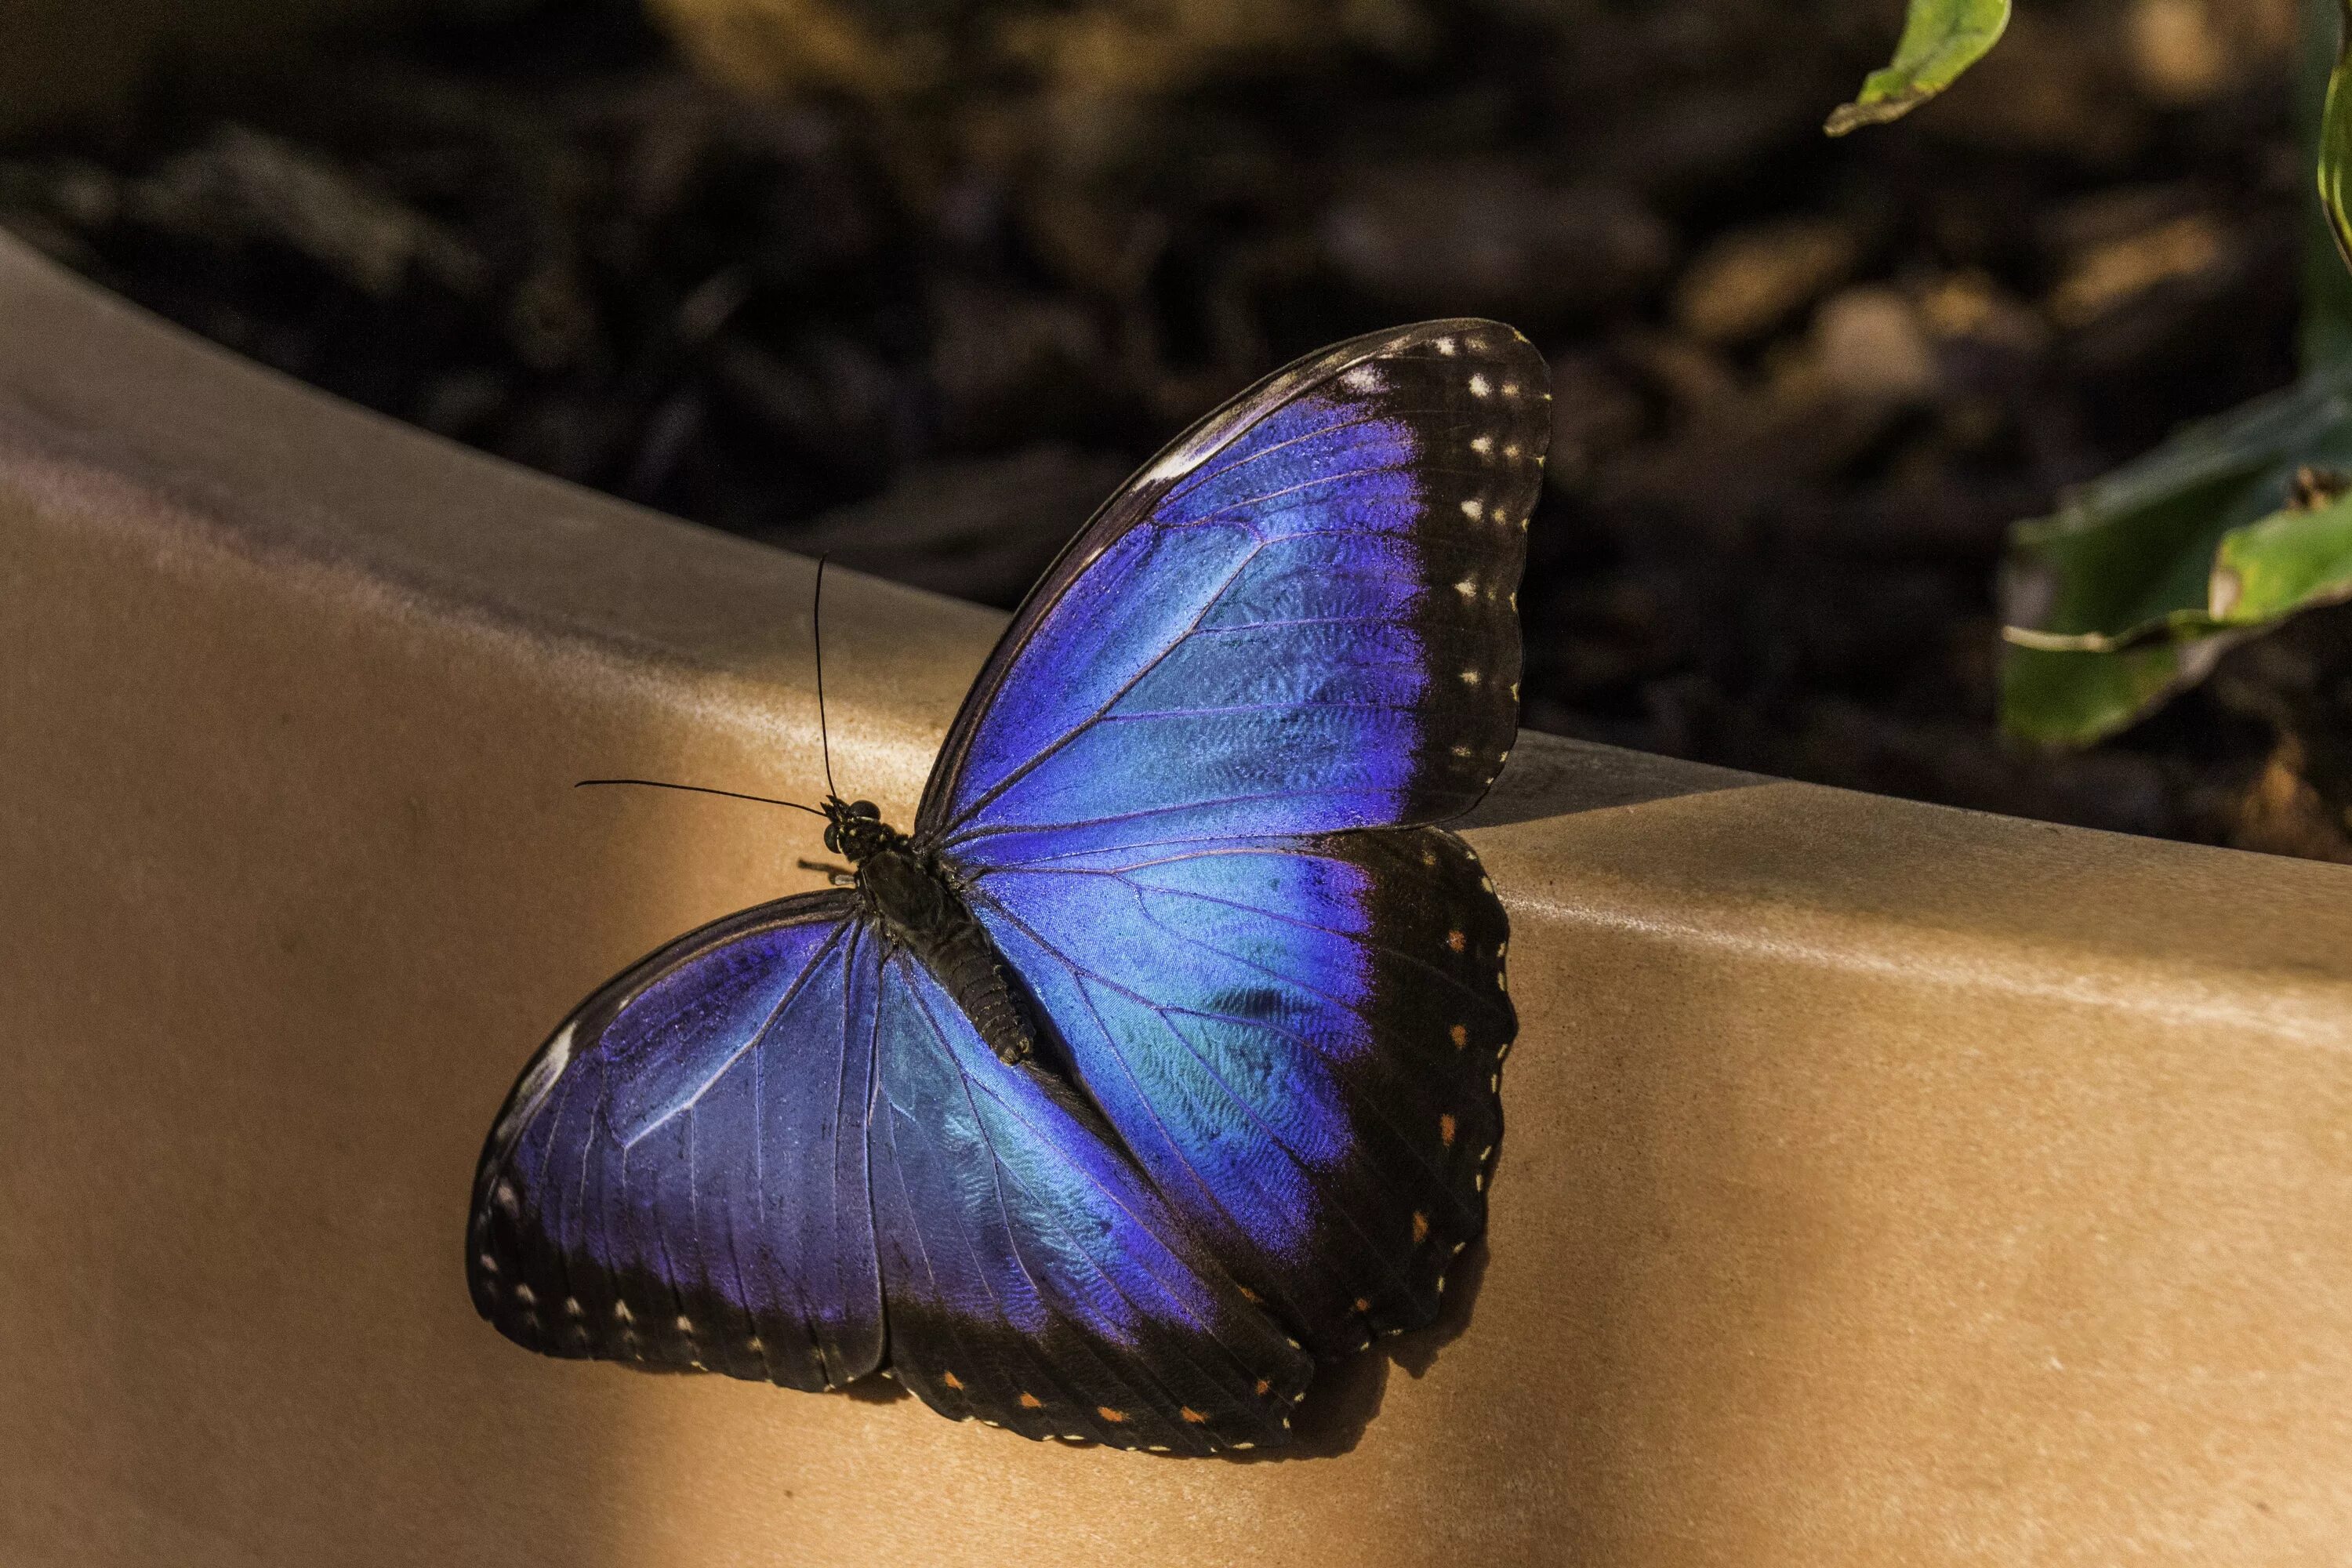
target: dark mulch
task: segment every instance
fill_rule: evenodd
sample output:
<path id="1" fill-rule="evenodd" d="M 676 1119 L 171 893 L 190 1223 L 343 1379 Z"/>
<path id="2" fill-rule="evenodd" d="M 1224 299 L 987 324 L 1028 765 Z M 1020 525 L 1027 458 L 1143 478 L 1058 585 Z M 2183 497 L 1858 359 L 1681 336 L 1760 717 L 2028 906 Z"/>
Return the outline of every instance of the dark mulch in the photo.
<path id="1" fill-rule="evenodd" d="M 2352 710 L 2352 624 L 2333 611 L 2232 658 L 2218 679 L 2118 742 L 2084 755 L 2029 755 L 1996 735 L 1994 581 L 2005 526 L 2167 434 L 2291 377 L 2303 178 L 2290 121 L 2284 5 L 2257 0 L 2186 43 L 2094 0 L 2037 7 L 1980 74 L 1906 124 L 1831 143 L 1818 121 L 1887 46 L 1896 6 L 1848 0 L 1357 6 L 1400 20 L 1349 38 L 1276 39 L 1136 99 L 1077 94 L 992 68 L 932 86 L 740 98 L 691 74 L 631 6 L 599 0 L 339 40 L 266 74 L 159 83 L 126 121 L 0 150 L 0 221 L 129 297 L 273 366 L 515 460 L 714 525 L 966 596 L 1007 605 L 1112 483 L 1193 415 L 1287 357 L 1358 331 L 1443 313 L 1498 314 L 1538 340 L 1557 375 L 1555 456 L 1525 594 L 1530 726 L 1808 779 L 2074 823 L 2347 858 L 2332 732 Z"/>

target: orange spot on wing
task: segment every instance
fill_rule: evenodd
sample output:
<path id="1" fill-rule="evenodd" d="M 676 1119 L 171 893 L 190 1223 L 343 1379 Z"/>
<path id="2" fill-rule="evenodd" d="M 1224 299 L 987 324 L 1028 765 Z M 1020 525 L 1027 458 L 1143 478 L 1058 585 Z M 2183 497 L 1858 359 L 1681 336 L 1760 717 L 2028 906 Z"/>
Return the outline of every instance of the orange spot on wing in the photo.
<path id="1" fill-rule="evenodd" d="M 1367 1299 L 1359 1297 L 1354 1302 L 1354 1310 L 1360 1313 L 1368 1313 L 1370 1310 L 1370 1304 Z"/>
<path id="2" fill-rule="evenodd" d="M 1255 1292 L 1246 1286 L 1237 1286 L 1238 1292 L 1244 1300 L 1254 1304 L 1258 1304 L 1262 1302 L 1262 1298 Z"/>
<path id="3" fill-rule="evenodd" d="M 1018 1402 L 1022 1407 L 1029 1409 L 1037 1409 L 1042 1407 L 1042 1401 L 1033 1394 L 1024 1391 L 1018 1395 Z"/>
<path id="4" fill-rule="evenodd" d="M 1447 938 L 1447 945 L 1453 952 L 1460 952 L 1465 951 L 1466 944 L 1465 933 L 1458 930 L 1449 931 Z"/>
<path id="5" fill-rule="evenodd" d="M 1108 1406 L 1097 1406 L 1097 1415 L 1107 1422 L 1114 1424 L 1123 1423 L 1127 1418 L 1123 1412 Z"/>
<path id="6" fill-rule="evenodd" d="M 1466 1047 L 1468 1036 L 1465 1026 L 1457 1024 L 1449 1030 L 1449 1037 L 1456 1049 Z"/>
<path id="7" fill-rule="evenodd" d="M 1429 1223 L 1425 1214 L 1418 1211 L 1412 1215 L 1412 1230 L 1414 1242 L 1418 1243 L 1426 1239 L 1429 1230 Z"/>
<path id="8" fill-rule="evenodd" d="M 942 1373 L 942 1381 L 947 1388 L 961 1391 L 965 1386 L 960 1379 L 950 1372 Z"/>
<path id="9" fill-rule="evenodd" d="M 1454 1117 L 1448 1113 L 1442 1114 L 1439 1120 L 1440 1131 L 1442 1143 L 1447 1147 L 1451 1147 L 1454 1140 L 1457 1123 Z"/>
<path id="10" fill-rule="evenodd" d="M 1193 1424 L 1204 1424 L 1208 1417 L 1188 1406 L 1180 1407 L 1180 1415 L 1184 1421 Z"/>
<path id="11" fill-rule="evenodd" d="M 1270 1380 L 1261 1378 L 1255 1384 L 1255 1394 L 1262 1396 L 1269 1392 L 1271 1386 Z"/>

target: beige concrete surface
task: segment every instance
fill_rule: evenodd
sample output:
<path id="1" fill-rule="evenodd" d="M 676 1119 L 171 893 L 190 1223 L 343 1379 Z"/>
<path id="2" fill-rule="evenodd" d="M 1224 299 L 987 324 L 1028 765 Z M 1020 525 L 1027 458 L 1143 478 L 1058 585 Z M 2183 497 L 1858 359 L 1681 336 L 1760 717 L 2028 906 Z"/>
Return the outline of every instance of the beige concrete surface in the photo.
<path id="1" fill-rule="evenodd" d="M 817 788 L 804 563 L 526 475 L 330 402 L 182 337 L 0 242 L 0 1563 L 853 1563 L 1884 1564 L 2340 1562 L 2352 1537 L 2352 871 L 1950 812 L 1528 738 L 1474 834 L 1514 917 L 1513 990 L 1523 1009 L 1490 1241 L 1442 1329 L 1329 1375 L 1297 1458 L 1195 1462 L 1032 1445 L 920 1409 L 532 1358 L 474 1318 L 459 1254 L 472 1161 L 500 1095 L 552 1019 L 626 960 L 699 920 L 808 883 L 803 818 L 720 800 L 567 787 L 585 775 L 643 774 L 769 793 Z M 841 782 L 902 816 L 997 617 L 845 574 L 828 591 L 828 668 Z"/>

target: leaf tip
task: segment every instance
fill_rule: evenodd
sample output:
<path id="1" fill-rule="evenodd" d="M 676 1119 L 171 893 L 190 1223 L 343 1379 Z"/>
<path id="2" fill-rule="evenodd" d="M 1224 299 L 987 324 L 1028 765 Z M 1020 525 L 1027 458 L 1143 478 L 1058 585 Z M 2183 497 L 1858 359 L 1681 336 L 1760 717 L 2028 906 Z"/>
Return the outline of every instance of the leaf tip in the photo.
<path id="1" fill-rule="evenodd" d="M 1867 96 L 1836 107 L 1825 120 L 1823 131 L 1830 138 L 1843 137 L 1866 126 L 1886 123 L 1901 118 L 1937 94 L 1933 90 L 1914 86 L 1884 97 L 1873 98 Z"/>

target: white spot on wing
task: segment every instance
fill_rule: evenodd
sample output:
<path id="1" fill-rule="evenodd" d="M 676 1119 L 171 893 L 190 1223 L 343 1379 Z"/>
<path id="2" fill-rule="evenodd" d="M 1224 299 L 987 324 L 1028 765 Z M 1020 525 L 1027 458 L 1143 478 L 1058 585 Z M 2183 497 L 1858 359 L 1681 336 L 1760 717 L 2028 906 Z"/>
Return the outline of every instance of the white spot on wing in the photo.
<path id="1" fill-rule="evenodd" d="M 1349 392 L 1360 394 L 1370 394 L 1384 390 L 1385 383 L 1379 367 L 1371 363 L 1352 367 L 1339 377 L 1339 384 Z"/>
<path id="2" fill-rule="evenodd" d="M 1182 478 L 1199 465 L 1206 454 L 1198 450 L 1180 448 L 1165 455 L 1145 472 L 1141 479 L 1147 483 L 1171 481 Z"/>
<path id="3" fill-rule="evenodd" d="M 1481 435 L 1471 441 L 1470 445 L 1473 451 L 1483 457 L 1489 455 L 1493 450 L 1494 445 L 1493 437 L 1486 435 Z"/>
<path id="4" fill-rule="evenodd" d="M 1483 372 L 1472 375 L 1468 382 L 1468 389 L 1473 396 L 1483 399 L 1490 395 L 1492 387 Z"/>
<path id="5" fill-rule="evenodd" d="M 523 1125 L 535 1114 L 568 1066 L 576 1022 L 567 1022 L 532 1063 L 516 1094 L 512 1104 L 493 1134 L 503 1153 Z"/>
<path id="6" fill-rule="evenodd" d="M 1453 356 L 1456 352 L 1457 346 L 1454 339 L 1449 336 L 1433 339 L 1433 346 L 1438 353 L 1444 356 Z"/>
<path id="7" fill-rule="evenodd" d="M 1462 511 L 1473 521 L 1481 521 L 1485 512 L 1485 502 L 1477 498 L 1470 498 L 1463 500 L 1460 504 Z"/>

